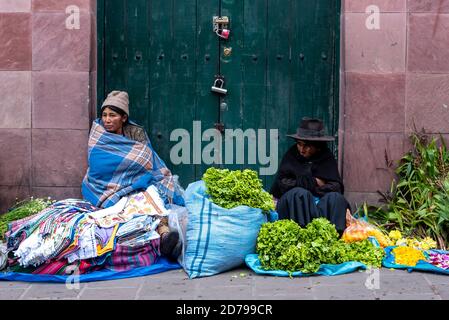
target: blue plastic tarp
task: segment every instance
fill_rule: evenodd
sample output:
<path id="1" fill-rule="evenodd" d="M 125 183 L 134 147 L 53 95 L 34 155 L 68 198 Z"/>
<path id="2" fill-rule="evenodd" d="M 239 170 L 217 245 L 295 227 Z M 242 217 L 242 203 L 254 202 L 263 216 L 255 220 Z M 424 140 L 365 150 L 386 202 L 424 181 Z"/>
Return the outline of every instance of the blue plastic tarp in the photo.
<path id="1" fill-rule="evenodd" d="M 405 269 L 409 272 L 415 271 L 421 271 L 430 272 L 449 275 L 449 271 L 435 266 L 428 262 L 421 260 L 413 267 L 404 265 L 396 264 L 394 256 L 392 250 L 397 246 L 390 246 L 390 247 L 385 248 L 386 257 L 383 260 L 382 265 L 387 268 L 400 269 Z M 429 250 L 424 253 L 428 254 L 431 252 L 447 254 L 449 253 L 448 251 L 438 250 Z"/>
<path id="2" fill-rule="evenodd" d="M 79 275 L 74 274 L 70 275 L 55 275 L 33 274 L 26 273 L 4 272 L 0 272 L 0 281 L 12 281 L 35 282 L 60 283 L 86 282 L 101 281 L 114 280 L 128 278 L 145 276 L 159 273 L 171 270 L 179 269 L 182 267 L 177 263 L 171 262 L 164 258 L 159 258 L 156 264 L 145 267 L 140 267 L 124 271 L 114 271 L 106 269 L 85 274 Z"/>
<path id="3" fill-rule="evenodd" d="M 348 262 L 341 264 L 336 265 L 328 264 L 324 264 L 320 266 L 319 270 L 315 273 L 310 273 L 294 272 L 290 274 L 286 271 L 278 270 L 264 270 L 261 265 L 257 254 L 250 254 L 246 256 L 245 261 L 248 267 L 252 269 L 256 273 L 262 275 L 267 275 L 283 277 L 301 277 L 323 275 L 328 276 L 332 276 L 350 273 L 354 272 L 358 270 L 366 270 L 367 266 L 360 262 Z"/>

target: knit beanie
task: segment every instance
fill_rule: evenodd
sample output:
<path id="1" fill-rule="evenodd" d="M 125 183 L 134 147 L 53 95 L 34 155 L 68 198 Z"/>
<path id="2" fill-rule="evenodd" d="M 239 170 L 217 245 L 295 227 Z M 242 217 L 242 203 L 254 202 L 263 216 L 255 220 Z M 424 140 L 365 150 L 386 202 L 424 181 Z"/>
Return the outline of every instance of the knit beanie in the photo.
<path id="1" fill-rule="evenodd" d="M 105 100 L 102 105 L 102 108 L 108 106 L 114 106 L 122 110 L 129 116 L 129 100 L 128 93 L 124 91 L 114 91 L 110 92 Z"/>

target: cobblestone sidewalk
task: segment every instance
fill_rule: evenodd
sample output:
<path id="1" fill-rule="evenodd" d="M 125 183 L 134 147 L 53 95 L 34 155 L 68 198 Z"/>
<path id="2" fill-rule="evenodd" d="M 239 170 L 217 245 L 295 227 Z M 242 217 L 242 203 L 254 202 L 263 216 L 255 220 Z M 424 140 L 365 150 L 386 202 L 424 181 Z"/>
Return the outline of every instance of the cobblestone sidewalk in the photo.
<path id="1" fill-rule="evenodd" d="M 133 278 L 119 280 L 82 283 L 77 287 L 69 288 L 64 284 L 29 283 L 0 281 L 0 299 L 13 300 L 45 299 L 106 300 L 210 300 L 266 300 L 280 300 L 354 299 L 359 300 L 392 299 L 409 300 L 413 299 L 434 300 L 449 299 L 449 278 L 443 275 L 383 269 L 378 272 L 369 273 L 362 271 L 344 275 L 328 277 L 322 276 L 316 277 L 294 278 L 269 277 L 257 275 L 248 269 L 238 269 L 211 277 L 190 280 L 183 270 L 175 270 L 145 277 Z"/>

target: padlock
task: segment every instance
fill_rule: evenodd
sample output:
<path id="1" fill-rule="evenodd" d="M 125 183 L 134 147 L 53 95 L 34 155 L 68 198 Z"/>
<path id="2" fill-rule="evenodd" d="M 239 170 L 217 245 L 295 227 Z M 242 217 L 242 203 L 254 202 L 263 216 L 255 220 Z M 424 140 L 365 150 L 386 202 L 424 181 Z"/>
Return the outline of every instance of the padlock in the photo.
<path id="1" fill-rule="evenodd" d="M 230 34 L 230 30 L 228 29 L 222 29 L 221 31 L 219 30 L 216 31 L 216 34 L 220 37 L 224 39 L 228 39 Z"/>
<path id="2" fill-rule="evenodd" d="M 224 89 L 224 78 L 218 76 L 215 80 L 213 86 L 211 87 L 211 91 L 214 92 L 225 95 L 227 94 L 227 89 Z"/>

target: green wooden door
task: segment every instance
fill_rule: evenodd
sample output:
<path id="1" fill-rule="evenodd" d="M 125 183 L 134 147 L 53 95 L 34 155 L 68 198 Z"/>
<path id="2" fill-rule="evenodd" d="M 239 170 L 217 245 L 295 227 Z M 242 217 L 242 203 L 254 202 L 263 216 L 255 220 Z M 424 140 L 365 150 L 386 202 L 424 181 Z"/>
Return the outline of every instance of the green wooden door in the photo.
<path id="1" fill-rule="evenodd" d="M 201 151 L 209 142 L 195 143 L 195 137 L 218 124 L 223 124 L 225 129 L 253 130 L 258 134 L 258 129 L 279 129 L 278 160 L 293 142 L 284 135 L 295 131 L 301 116 L 314 116 L 324 119 L 329 132 L 335 134 L 338 128 L 338 80 L 340 0 L 117 0 L 99 0 L 98 5 L 98 102 L 102 101 L 110 90 L 126 90 L 130 93 L 132 119 L 145 126 L 156 150 L 174 173 L 179 175 L 183 185 L 198 179 L 209 165 L 202 163 Z M 182 164 L 173 164 L 169 153 L 179 140 L 170 142 L 170 135 L 176 128 L 185 128 L 190 136 L 190 162 Z M 228 40 L 221 39 L 212 30 L 212 16 L 229 16 L 231 35 Z M 233 168 L 258 168 L 269 166 L 258 157 L 255 163 L 250 163 L 246 153 L 244 164 L 237 162 L 235 149 L 234 159 L 219 166 Z M 210 91 L 216 73 L 225 76 L 228 93 L 224 98 Z M 245 152 L 255 145 L 270 150 L 268 132 L 265 147 L 252 137 L 245 140 Z M 268 189 L 274 175 L 261 176 Z M 193 121 L 201 121 L 201 132 L 194 132 Z M 232 51 L 230 55 L 224 55 L 225 48 Z M 223 145 L 222 155 L 223 163 L 226 155 Z"/>

